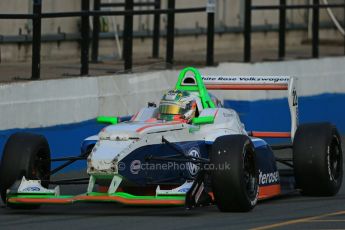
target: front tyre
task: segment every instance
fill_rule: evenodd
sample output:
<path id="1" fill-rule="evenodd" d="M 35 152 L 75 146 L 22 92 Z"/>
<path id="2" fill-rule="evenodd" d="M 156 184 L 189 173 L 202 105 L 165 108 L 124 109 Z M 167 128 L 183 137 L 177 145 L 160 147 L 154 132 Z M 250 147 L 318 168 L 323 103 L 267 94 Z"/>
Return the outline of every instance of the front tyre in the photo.
<path id="1" fill-rule="evenodd" d="M 29 133 L 16 133 L 11 135 L 5 145 L 1 163 L 0 166 L 0 191 L 3 202 L 6 203 L 6 192 L 17 180 L 21 180 L 24 175 L 27 179 L 38 180 L 42 180 L 42 186 L 47 187 L 50 176 L 50 149 L 47 140 L 43 136 Z M 19 205 L 8 204 L 9 207 L 18 208 L 22 207 Z M 22 208 L 31 208 L 27 205 L 23 205 Z M 33 208 L 37 206 L 32 206 Z"/>
<path id="2" fill-rule="evenodd" d="M 342 183 L 343 173 L 343 160 L 340 135 L 335 127 L 329 123 L 316 123 L 312 124 L 307 124 L 299 126 L 294 137 L 293 150 L 293 154 L 294 172 L 297 186 L 303 195 L 318 196 L 332 196 L 338 193 Z"/>
<path id="3" fill-rule="evenodd" d="M 210 156 L 210 162 L 213 166 L 213 170 L 211 170 L 212 190 L 213 191 L 216 203 L 220 211 L 225 212 L 248 212 L 254 208 L 258 199 L 258 172 L 256 163 L 254 146 L 248 136 L 242 135 L 230 135 L 217 138 L 213 144 Z"/>

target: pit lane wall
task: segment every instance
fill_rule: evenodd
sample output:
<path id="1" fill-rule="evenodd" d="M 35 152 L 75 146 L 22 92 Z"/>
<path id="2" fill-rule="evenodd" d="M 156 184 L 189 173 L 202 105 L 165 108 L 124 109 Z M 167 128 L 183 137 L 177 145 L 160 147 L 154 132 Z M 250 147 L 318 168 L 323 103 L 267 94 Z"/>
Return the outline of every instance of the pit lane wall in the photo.
<path id="1" fill-rule="evenodd" d="M 138 74 L 118 75 L 99 77 L 92 77 L 12 83 L 0 85 L 0 151 L 2 152 L 3 145 L 10 134 L 17 131 L 29 131 L 43 134 L 47 137 L 51 147 L 53 156 L 63 156 L 79 153 L 80 144 L 83 139 L 98 132 L 104 126 L 95 123 L 95 118 L 99 115 L 108 115 L 117 116 L 133 114 L 150 101 L 158 103 L 163 92 L 174 87 L 179 71 L 159 71 Z M 288 75 L 298 77 L 299 107 L 300 122 L 332 121 L 344 135 L 345 133 L 345 57 L 330 58 L 249 64 L 237 63 L 223 63 L 216 67 L 199 69 L 203 75 Z M 286 92 L 268 91 L 218 91 L 213 93 L 224 101 L 225 106 L 234 108 L 238 111 L 247 130 L 270 131 L 289 131 L 290 121 L 286 97 Z M 74 166 L 80 168 L 81 164 Z"/>

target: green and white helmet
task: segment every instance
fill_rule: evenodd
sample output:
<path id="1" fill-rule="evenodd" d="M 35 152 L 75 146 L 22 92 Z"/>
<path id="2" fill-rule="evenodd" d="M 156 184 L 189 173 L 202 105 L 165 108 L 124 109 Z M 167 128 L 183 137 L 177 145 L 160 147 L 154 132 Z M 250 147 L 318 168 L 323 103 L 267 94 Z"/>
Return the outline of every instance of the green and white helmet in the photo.
<path id="1" fill-rule="evenodd" d="M 198 96 L 194 95 L 187 91 L 177 90 L 170 90 L 164 95 L 160 102 L 159 106 L 159 110 L 158 119 L 169 121 L 183 121 L 190 122 L 195 116 L 197 109 L 197 104 Z"/>

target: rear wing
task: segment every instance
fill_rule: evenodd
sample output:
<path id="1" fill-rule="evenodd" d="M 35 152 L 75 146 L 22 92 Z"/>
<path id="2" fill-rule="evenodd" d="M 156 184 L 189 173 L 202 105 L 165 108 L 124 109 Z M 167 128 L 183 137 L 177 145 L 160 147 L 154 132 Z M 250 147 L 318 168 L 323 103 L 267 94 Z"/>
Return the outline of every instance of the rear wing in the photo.
<path id="1" fill-rule="evenodd" d="M 285 138 L 289 137 L 293 139 L 295 133 L 298 125 L 298 98 L 295 83 L 296 85 L 296 80 L 294 77 L 286 76 L 202 76 L 203 81 L 205 85 L 208 90 L 274 90 L 287 91 L 288 103 L 290 112 L 291 120 L 291 133 L 279 132 L 257 132 L 253 131 L 249 134 L 256 137 Z"/>
<path id="2" fill-rule="evenodd" d="M 287 91 L 288 102 L 291 119 L 291 132 L 278 132 L 264 131 L 266 132 L 252 131 L 248 134 L 254 137 L 269 138 L 293 138 L 298 126 L 298 98 L 295 83 L 296 85 L 296 78 L 288 76 L 202 76 L 198 70 L 194 68 L 189 67 L 182 70 L 176 85 L 176 89 L 194 91 L 198 91 L 204 106 L 213 108 L 214 106 L 206 90 L 274 90 Z"/>

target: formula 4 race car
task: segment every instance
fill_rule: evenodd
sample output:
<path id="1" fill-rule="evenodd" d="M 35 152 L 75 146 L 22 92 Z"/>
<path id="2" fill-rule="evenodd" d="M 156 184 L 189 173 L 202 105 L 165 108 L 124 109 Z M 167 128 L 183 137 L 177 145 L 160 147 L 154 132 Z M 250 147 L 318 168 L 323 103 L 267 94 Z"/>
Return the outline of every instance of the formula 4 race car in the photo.
<path id="1" fill-rule="evenodd" d="M 135 115 L 121 121 L 114 117 L 99 117 L 99 122 L 111 123 L 97 134 L 84 140 L 80 156 L 55 159 L 51 159 L 49 145 L 43 136 L 27 133 L 18 133 L 11 135 L 5 146 L 0 169 L 0 187 L 2 200 L 11 208 L 36 208 L 43 204 L 70 204 L 80 202 L 113 202 L 131 205 L 185 206 L 189 208 L 215 204 L 223 212 L 249 211 L 255 207 L 258 200 L 276 197 L 288 191 L 300 191 L 302 195 L 319 196 L 334 196 L 341 187 L 343 173 L 342 152 L 339 133 L 331 123 L 318 123 L 298 125 L 298 103 L 294 77 L 247 77 L 201 76 L 198 70 L 188 67 L 181 72 L 175 88 L 164 95 L 158 107 L 153 103 L 142 109 Z M 206 90 L 287 90 L 291 119 L 291 132 L 274 132 L 246 131 L 235 110 L 223 108 L 219 101 Z M 51 181 L 49 176 L 78 160 L 86 160 L 88 177 L 56 181 Z M 87 191 L 80 195 L 60 195 L 59 185 L 53 188 L 53 184 L 81 184 L 88 184 Z M 287 144 L 271 145 L 261 138 L 287 138 L 291 140 Z M 290 150 L 290 157 L 282 158 L 277 157 L 276 153 L 284 149 Z M 51 162 L 66 161 L 60 166 L 51 171 Z M 277 163 L 287 166 L 290 169 L 278 170 Z"/>

